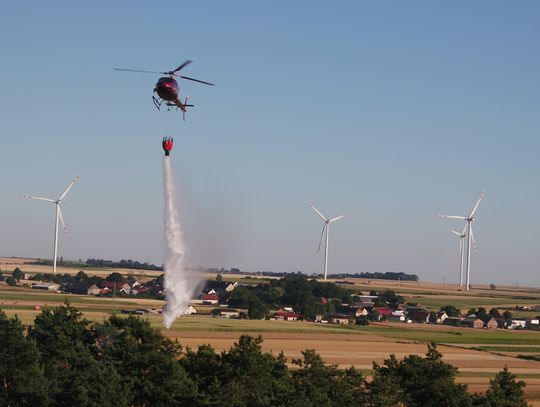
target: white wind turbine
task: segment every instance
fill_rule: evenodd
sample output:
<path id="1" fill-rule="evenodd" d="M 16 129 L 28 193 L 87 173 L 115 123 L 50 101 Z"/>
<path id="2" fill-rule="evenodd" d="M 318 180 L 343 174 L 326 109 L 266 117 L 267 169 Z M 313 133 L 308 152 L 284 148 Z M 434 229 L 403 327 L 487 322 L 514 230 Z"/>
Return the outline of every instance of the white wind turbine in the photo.
<path id="1" fill-rule="evenodd" d="M 474 217 L 477 210 L 480 202 L 485 195 L 485 191 L 483 191 L 480 196 L 468 217 L 461 216 L 447 215 L 438 215 L 443 218 L 450 219 L 463 220 L 467 222 L 464 231 L 464 233 L 466 229 L 467 237 L 467 263 L 466 286 L 466 290 L 468 291 L 470 287 L 471 249 L 471 242 L 476 249 L 476 243 L 473 232 L 472 227 L 472 222 L 474 221 Z"/>
<path id="2" fill-rule="evenodd" d="M 465 246 L 464 240 L 466 236 L 467 238 L 467 225 L 466 225 L 461 233 L 458 232 L 454 230 L 449 231 L 454 234 L 460 238 L 460 287 L 464 286 L 463 285 L 463 274 L 464 262 L 463 264 L 464 256 L 464 244 Z"/>
<path id="3" fill-rule="evenodd" d="M 68 236 L 68 232 L 61 213 L 60 204 L 62 200 L 73 186 L 78 180 L 80 176 L 76 176 L 71 182 L 59 198 L 55 200 L 48 198 L 32 196 L 33 195 L 23 195 L 23 197 L 31 199 L 39 200 L 55 204 L 56 208 L 55 224 L 54 241 L 53 273 L 56 273 L 56 268 L 58 249 L 58 223 L 60 218 L 66 237 Z"/>
<path id="4" fill-rule="evenodd" d="M 312 203 L 308 201 L 308 205 L 321 217 L 324 222 L 324 224 L 321 235 L 318 248 L 318 252 L 320 252 L 323 237 L 326 231 L 325 247 L 325 251 L 324 274 L 324 278 L 326 281 L 327 277 L 328 255 L 329 245 L 329 232 L 330 224 L 345 217 L 350 215 L 350 213 L 346 213 L 336 217 L 327 219 Z"/>

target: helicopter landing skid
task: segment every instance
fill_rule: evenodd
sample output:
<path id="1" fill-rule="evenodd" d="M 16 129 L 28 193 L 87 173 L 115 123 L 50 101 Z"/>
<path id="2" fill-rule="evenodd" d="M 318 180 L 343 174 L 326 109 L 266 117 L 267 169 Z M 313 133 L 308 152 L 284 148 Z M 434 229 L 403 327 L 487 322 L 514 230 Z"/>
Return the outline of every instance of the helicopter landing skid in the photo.
<path id="1" fill-rule="evenodd" d="M 162 105 L 162 100 L 160 99 L 156 99 L 155 96 L 152 96 L 152 99 L 154 104 L 158 111 L 159 109 L 160 111 L 161 103 Z"/>

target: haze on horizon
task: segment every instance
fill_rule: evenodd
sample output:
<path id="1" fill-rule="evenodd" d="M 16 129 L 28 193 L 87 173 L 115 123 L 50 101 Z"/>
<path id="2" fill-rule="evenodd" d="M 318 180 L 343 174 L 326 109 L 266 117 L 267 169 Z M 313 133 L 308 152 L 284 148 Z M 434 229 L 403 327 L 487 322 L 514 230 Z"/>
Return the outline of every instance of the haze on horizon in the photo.
<path id="1" fill-rule="evenodd" d="M 25 193 L 55 198 L 77 173 L 82 177 L 61 206 L 71 239 L 59 239 L 59 255 L 71 259 L 85 258 L 130 259 L 161 264 L 164 260 L 161 137 L 174 136 L 176 145 L 171 157 L 177 185 L 190 266 L 238 268 L 248 270 L 322 272 L 323 258 L 316 253 L 322 223 L 305 202 L 309 199 L 329 217 L 350 211 L 353 215 L 333 225 L 328 273 L 394 271 L 418 274 L 422 280 L 455 282 L 458 278 L 459 242 L 448 230 L 462 225 L 437 218 L 437 213 L 467 214 L 483 189 L 488 190 L 473 226 L 480 250 L 472 259 L 471 283 L 539 285 L 540 120 L 539 4 L 529 0 L 516 4 L 488 0 L 475 2 L 374 4 L 344 0 L 339 7 L 323 2 L 254 4 L 245 0 L 225 3 L 162 2 L 159 7 L 142 2 L 47 3 L 5 3 L 0 20 L 3 62 L 0 66 L 0 149 L 1 153 L 0 255 L 51 258 L 54 206 L 17 198 Z M 195 61 L 184 74 L 218 84 L 213 88 L 181 80 L 181 90 L 195 105 L 183 123 L 181 112 L 156 112 L 150 98 L 157 76 L 114 72 L 114 67 L 167 71 L 189 58 Z"/>

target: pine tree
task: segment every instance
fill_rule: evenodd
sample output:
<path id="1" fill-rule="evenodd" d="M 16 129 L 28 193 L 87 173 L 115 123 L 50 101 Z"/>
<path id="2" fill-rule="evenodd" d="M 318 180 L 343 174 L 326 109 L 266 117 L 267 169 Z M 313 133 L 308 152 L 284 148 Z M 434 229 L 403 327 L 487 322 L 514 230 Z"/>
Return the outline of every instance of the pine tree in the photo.
<path id="1" fill-rule="evenodd" d="M 17 317 L 8 318 L 2 310 L 0 313 L 0 405 L 13 406 L 30 406 L 47 405 L 47 390 L 43 370 L 39 363 L 39 354 L 35 342 L 24 335 L 24 329 Z"/>
<path id="2" fill-rule="evenodd" d="M 485 397 L 485 406 L 490 407 L 527 407 L 528 405 L 524 396 L 523 389 L 526 385 L 524 381 L 516 381 L 516 376 L 508 371 L 506 366 L 502 371 L 498 373 L 494 378 L 490 380 L 490 386 Z"/>

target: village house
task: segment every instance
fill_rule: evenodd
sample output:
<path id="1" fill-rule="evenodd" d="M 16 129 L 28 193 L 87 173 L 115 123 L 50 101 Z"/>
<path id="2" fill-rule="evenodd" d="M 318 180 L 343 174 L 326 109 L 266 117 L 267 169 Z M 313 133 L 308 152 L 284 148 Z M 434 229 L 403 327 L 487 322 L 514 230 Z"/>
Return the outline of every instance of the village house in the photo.
<path id="1" fill-rule="evenodd" d="M 375 310 L 377 314 L 377 320 L 380 321 L 387 319 L 389 319 L 392 315 L 392 311 L 390 308 L 384 307 L 375 307 Z"/>
<path id="2" fill-rule="evenodd" d="M 289 321 L 297 321 L 300 316 L 300 315 L 294 312 L 281 310 L 274 313 L 274 314 L 271 319 Z"/>
<path id="3" fill-rule="evenodd" d="M 392 321 L 403 322 L 407 321 L 406 320 L 405 312 L 402 310 L 395 310 L 397 311 L 392 311 L 392 313 L 390 317 L 388 319 Z"/>
<path id="4" fill-rule="evenodd" d="M 219 295 L 215 293 L 210 294 L 206 294 L 204 293 L 200 295 L 200 299 L 202 300 L 202 304 L 209 305 L 214 305 L 219 303 Z"/>
<path id="5" fill-rule="evenodd" d="M 527 321 L 524 319 L 512 319 L 510 324 L 508 327 L 508 329 L 526 329 Z"/>
<path id="6" fill-rule="evenodd" d="M 492 317 L 484 323 L 484 327 L 490 329 L 496 329 L 498 328 L 498 324 L 496 319 Z"/>
<path id="7" fill-rule="evenodd" d="M 367 309 L 363 307 L 352 307 L 351 309 L 353 312 L 354 317 L 367 316 L 369 313 L 368 309 Z"/>
<path id="8" fill-rule="evenodd" d="M 449 318 L 445 311 L 439 311 L 441 312 L 433 313 L 431 314 L 430 318 L 430 322 L 436 324 L 443 324 L 445 319 Z"/>
<path id="9" fill-rule="evenodd" d="M 354 320 L 352 317 L 344 315 L 340 315 L 332 314 L 334 315 L 329 315 L 327 318 L 329 322 L 329 323 L 334 324 L 346 325 L 351 323 L 354 324 Z"/>
<path id="10" fill-rule="evenodd" d="M 238 282 L 234 281 L 236 282 L 231 282 L 226 286 L 225 291 L 230 292 L 234 291 L 238 286 Z"/>
<path id="11" fill-rule="evenodd" d="M 423 310 L 413 310 L 408 312 L 406 317 L 408 321 L 409 320 L 413 322 L 422 323 L 428 323 L 429 321 L 430 316 L 430 312 Z"/>
<path id="12" fill-rule="evenodd" d="M 109 281 L 105 282 L 105 287 L 103 288 L 106 288 L 113 292 L 115 292 L 113 291 L 120 292 L 123 288 L 125 292 L 125 290 L 129 290 L 130 288 L 129 284 L 122 282 L 112 282 Z"/>
<path id="13" fill-rule="evenodd" d="M 229 318 L 237 318 L 240 316 L 240 312 L 237 310 L 233 308 L 216 308 L 211 311 L 211 313 L 213 317 Z"/>
<path id="14" fill-rule="evenodd" d="M 461 324 L 463 327 L 474 328 L 478 329 L 484 327 L 484 323 L 481 319 L 476 317 L 477 316 L 470 316 L 466 317 L 461 320 Z"/>

